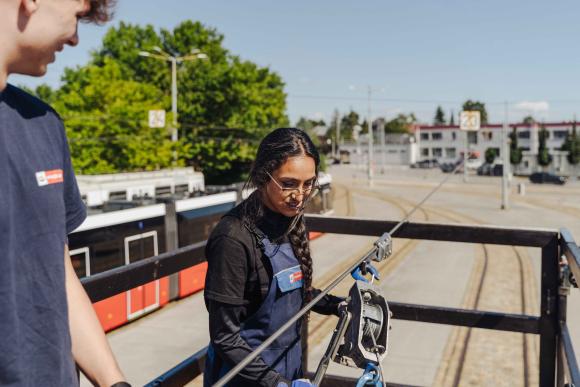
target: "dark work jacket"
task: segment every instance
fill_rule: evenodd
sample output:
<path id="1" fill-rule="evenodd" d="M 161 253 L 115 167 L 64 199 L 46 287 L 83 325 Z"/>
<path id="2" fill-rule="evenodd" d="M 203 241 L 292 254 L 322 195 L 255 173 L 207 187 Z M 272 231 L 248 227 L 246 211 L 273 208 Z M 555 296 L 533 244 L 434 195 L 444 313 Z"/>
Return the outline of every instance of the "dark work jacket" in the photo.
<path id="1" fill-rule="evenodd" d="M 268 258 L 260 248 L 257 239 L 242 222 L 239 214 L 240 205 L 224 216 L 211 234 L 206 247 L 208 266 L 204 296 L 210 319 L 209 324 L 211 342 L 218 356 L 232 364 L 240 363 L 253 349 L 240 337 L 240 325 L 257 311 L 268 292 L 272 278 L 272 268 Z M 258 357 L 244 369 L 239 375 L 258 386 L 276 386 L 281 379 L 280 375 L 269 367 Z M 287 241 L 285 234 L 292 219 L 265 209 L 265 215 L 258 221 L 257 226 L 272 241 Z M 337 314 L 337 305 L 343 299 L 328 295 L 321 300 L 313 310 L 322 314 Z M 314 297 L 320 292 L 315 290 Z"/>

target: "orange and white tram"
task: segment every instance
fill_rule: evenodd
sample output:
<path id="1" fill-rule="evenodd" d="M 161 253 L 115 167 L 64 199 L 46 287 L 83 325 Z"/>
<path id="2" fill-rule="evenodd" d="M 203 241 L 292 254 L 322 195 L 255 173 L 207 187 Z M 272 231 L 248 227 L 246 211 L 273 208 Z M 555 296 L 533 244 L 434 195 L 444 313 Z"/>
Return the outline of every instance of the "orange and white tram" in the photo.
<path id="1" fill-rule="evenodd" d="M 89 215 L 83 224 L 69 236 L 69 248 L 73 264 L 79 279 L 121 266 L 130 264 L 167 251 L 165 232 L 166 204 L 154 204 L 150 205 Z M 185 297 L 203 289 L 208 263 L 203 263 L 181 271 L 175 275 L 158 280 L 98 302 L 94 304 L 97 315 L 105 331 L 116 328 L 144 314 L 163 306 L 173 299 Z M 236 205 L 239 193 L 233 191 L 195 197 L 175 201 L 178 242 L 178 248 L 206 240 L 213 228 L 224 214 Z M 331 213 L 331 176 L 322 173 L 319 179 L 321 189 L 308 208 L 308 212 L 321 213 Z"/>

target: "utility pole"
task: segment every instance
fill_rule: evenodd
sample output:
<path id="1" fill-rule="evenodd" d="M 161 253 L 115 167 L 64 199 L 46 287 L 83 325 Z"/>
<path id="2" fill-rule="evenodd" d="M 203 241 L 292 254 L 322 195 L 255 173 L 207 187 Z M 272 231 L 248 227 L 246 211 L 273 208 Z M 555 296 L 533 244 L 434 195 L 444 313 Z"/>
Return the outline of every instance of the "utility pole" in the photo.
<path id="1" fill-rule="evenodd" d="M 171 139 L 174 143 L 178 141 L 179 137 L 178 133 L 177 90 L 177 64 L 187 61 L 191 61 L 199 59 L 206 59 L 208 58 L 206 54 L 201 52 L 197 49 L 193 49 L 190 55 L 182 56 L 175 56 L 169 54 L 158 47 L 153 47 L 153 51 L 157 53 L 153 53 L 146 51 L 140 51 L 139 56 L 147 57 L 170 62 L 171 66 L 172 86 L 171 85 L 172 103 L 172 116 L 173 114 Z M 174 163 L 177 164 L 177 152 L 173 152 Z"/>
<path id="2" fill-rule="evenodd" d="M 509 204 L 508 200 L 509 198 L 508 191 L 509 189 L 508 182 L 510 170 L 510 147 L 508 141 L 509 136 L 508 131 L 509 124 L 508 123 L 508 104 L 506 100 L 505 105 L 505 112 L 503 128 L 502 133 L 502 150 L 503 158 L 502 189 L 502 199 L 501 210 L 509 210 Z"/>
<path id="3" fill-rule="evenodd" d="M 468 182 L 468 180 L 467 161 L 469 160 L 469 138 L 468 131 L 465 131 L 465 147 L 463 163 L 463 168 L 464 172 L 463 179 L 464 182 Z"/>
<path id="4" fill-rule="evenodd" d="M 370 187 L 374 186 L 373 185 L 373 132 L 372 128 L 371 107 L 371 87 L 369 84 L 368 89 L 368 116 L 367 120 L 368 128 L 368 134 L 369 138 L 368 149 L 369 154 L 368 159 L 368 182 Z"/>
<path id="5" fill-rule="evenodd" d="M 336 121 L 336 142 L 336 151 L 335 158 L 339 160 L 340 160 L 339 142 L 340 134 L 340 116 L 337 110 Z"/>

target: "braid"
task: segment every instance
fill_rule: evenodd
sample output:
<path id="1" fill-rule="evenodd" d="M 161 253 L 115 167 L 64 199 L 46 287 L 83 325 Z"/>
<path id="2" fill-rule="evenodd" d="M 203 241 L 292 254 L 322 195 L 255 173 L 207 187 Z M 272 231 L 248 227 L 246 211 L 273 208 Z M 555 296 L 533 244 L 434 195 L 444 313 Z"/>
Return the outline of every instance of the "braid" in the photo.
<path id="1" fill-rule="evenodd" d="M 288 236 L 295 255 L 299 261 L 303 275 L 304 287 L 304 295 L 303 302 L 308 304 L 312 299 L 312 274 L 313 276 L 312 259 L 310 253 L 309 242 L 305 224 L 303 214 L 299 214 L 295 227 L 292 228 Z"/>

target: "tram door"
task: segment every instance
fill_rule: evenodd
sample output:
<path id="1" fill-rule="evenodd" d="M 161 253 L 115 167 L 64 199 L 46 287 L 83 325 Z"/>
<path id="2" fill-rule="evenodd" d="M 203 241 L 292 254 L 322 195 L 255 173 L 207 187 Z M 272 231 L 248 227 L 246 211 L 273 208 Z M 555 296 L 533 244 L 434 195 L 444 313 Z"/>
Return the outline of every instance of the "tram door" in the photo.
<path id="1" fill-rule="evenodd" d="M 159 279 L 133 289 L 127 292 L 127 316 L 129 320 L 137 317 L 151 310 L 156 309 L 159 305 Z M 151 231 L 146 233 L 135 235 L 125 238 L 125 263 L 126 265 L 154 256 L 158 255 L 158 240 L 156 231 Z"/>

